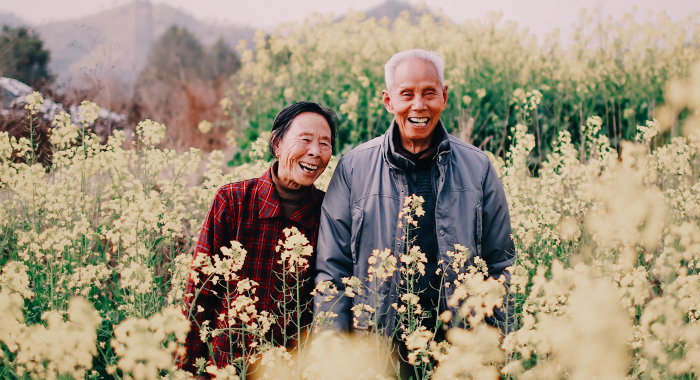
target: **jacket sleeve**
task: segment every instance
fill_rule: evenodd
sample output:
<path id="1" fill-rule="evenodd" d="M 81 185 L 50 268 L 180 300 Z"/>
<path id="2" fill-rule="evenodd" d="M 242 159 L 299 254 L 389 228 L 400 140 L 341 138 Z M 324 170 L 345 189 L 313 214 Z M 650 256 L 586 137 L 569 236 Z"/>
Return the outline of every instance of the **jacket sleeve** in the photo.
<path id="1" fill-rule="evenodd" d="M 504 269 L 514 264 L 515 256 L 507 201 L 503 187 L 490 161 L 487 159 L 483 189 L 482 214 L 482 256 L 488 267 L 489 275 L 494 278 L 498 278 L 503 274 L 506 278 L 506 282 L 510 282 L 510 273 Z M 487 320 L 490 324 L 498 326 L 503 331 L 511 331 L 514 319 L 510 296 L 506 296 L 503 309 L 495 311 L 493 320 Z"/>
<path id="2" fill-rule="evenodd" d="M 352 305 L 352 300 L 344 295 L 345 285 L 341 283 L 341 278 L 353 276 L 353 265 L 350 241 L 351 237 L 352 216 L 351 211 L 351 187 L 345 172 L 345 161 L 341 159 L 332 177 L 323 202 L 320 220 L 320 226 L 317 250 L 315 284 L 324 281 L 332 281 L 338 289 L 332 300 L 324 299 L 324 294 L 315 294 L 314 299 L 314 315 L 330 311 L 338 315 L 332 321 L 332 326 L 335 330 L 346 332 L 350 330 L 350 309 Z"/>
<path id="3" fill-rule="evenodd" d="M 514 263 L 514 245 L 511 236 L 511 227 L 507 201 L 503 187 L 491 163 L 487 159 L 487 164 L 483 188 L 482 215 L 482 257 L 488 265 L 489 275 L 496 278 L 503 274 L 509 274 L 504 269 Z"/>

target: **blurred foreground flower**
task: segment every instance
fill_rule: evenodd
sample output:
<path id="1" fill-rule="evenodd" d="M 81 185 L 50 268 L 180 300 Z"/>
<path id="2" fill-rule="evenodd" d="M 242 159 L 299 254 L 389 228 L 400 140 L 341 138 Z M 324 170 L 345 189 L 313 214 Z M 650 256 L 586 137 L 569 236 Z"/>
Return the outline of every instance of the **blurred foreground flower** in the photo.
<path id="1" fill-rule="evenodd" d="M 189 330 L 190 324 L 179 308 L 165 308 L 148 319 L 131 318 L 124 321 L 114 328 L 114 336 L 111 343 L 115 353 L 118 357 L 117 366 L 123 373 L 125 379 L 143 380 L 156 379 L 160 370 L 166 370 L 171 368 L 173 363 L 173 355 L 177 348 L 176 342 L 170 340 L 164 348 L 164 342 L 169 335 L 173 334 L 177 341 L 184 342 L 186 334 Z"/>
<path id="2" fill-rule="evenodd" d="M 201 133 L 206 134 L 210 132 L 213 127 L 213 124 L 210 122 L 206 120 L 202 120 L 198 125 L 197 127 Z"/>
<path id="3" fill-rule="evenodd" d="M 70 301 L 68 309 L 68 321 L 64 321 L 62 313 L 55 311 L 50 311 L 43 314 L 42 319 L 47 323 L 46 327 L 40 324 L 29 326 L 23 334 L 19 344 L 16 361 L 19 366 L 17 370 L 20 377 L 25 371 L 34 379 L 55 378 L 62 375 L 69 375 L 76 379 L 85 379 L 87 369 L 92 368 L 93 356 L 97 354 L 96 342 L 97 338 L 96 330 L 102 320 L 91 304 L 81 298 L 75 298 Z"/>

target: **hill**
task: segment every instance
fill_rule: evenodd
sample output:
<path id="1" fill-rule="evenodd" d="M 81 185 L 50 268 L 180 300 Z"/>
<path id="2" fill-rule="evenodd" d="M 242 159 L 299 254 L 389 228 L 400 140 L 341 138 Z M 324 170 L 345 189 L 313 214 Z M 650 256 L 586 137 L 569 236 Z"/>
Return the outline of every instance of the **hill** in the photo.
<path id="1" fill-rule="evenodd" d="M 394 21 L 404 11 L 408 11 L 411 16 L 414 17 L 418 14 L 415 7 L 408 3 L 394 0 L 387 0 L 387 1 L 365 11 L 366 17 L 369 18 L 374 18 L 378 20 L 382 19 L 384 16 Z"/>
<path id="2" fill-rule="evenodd" d="M 15 28 L 21 26 L 26 26 L 27 24 L 25 21 L 18 17 L 13 13 L 6 13 L 0 12 L 0 27 L 7 25 L 8 27 Z"/>
<path id="3" fill-rule="evenodd" d="M 204 45 L 212 45 L 220 36 L 234 48 L 241 39 L 251 42 L 255 29 L 228 25 L 209 25 L 178 9 L 167 5 L 155 4 L 145 1 L 136 1 L 131 3 L 89 16 L 69 21 L 55 22 L 33 27 L 45 41 L 45 45 L 51 52 L 51 69 L 56 74 L 59 83 L 75 83 L 92 77 L 117 76 L 127 85 L 132 85 L 143 65 L 153 43 L 172 25 L 178 25 L 186 28 L 199 38 Z"/>
<path id="4" fill-rule="evenodd" d="M 403 12 L 408 12 L 410 21 L 413 24 L 417 23 L 421 15 L 425 12 L 433 14 L 432 13 L 429 8 L 425 9 L 421 9 L 407 2 L 395 0 L 386 0 L 386 1 L 364 11 L 366 18 L 374 18 L 378 21 L 385 17 L 392 21 L 397 19 Z M 346 17 L 345 15 L 341 15 L 335 19 L 338 21 L 342 20 Z"/>
<path id="5" fill-rule="evenodd" d="M 255 28 L 229 25 L 213 25 L 199 20 L 184 11 L 165 4 L 153 4 L 149 1 L 137 0 L 131 3 L 103 11 L 96 14 L 72 20 L 49 23 L 31 27 L 40 34 L 51 54 L 50 70 L 56 77 L 58 84 L 78 86 L 82 83 L 100 81 L 107 77 L 117 78 L 121 85 L 131 88 L 144 64 L 147 55 L 154 42 L 173 24 L 187 28 L 205 45 L 211 45 L 221 36 L 231 47 L 235 47 L 241 39 L 246 40 L 251 46 Z M 403 1 L 389 0 L 365 11 L 367 17 L 396 19 L 402 11 L 408 11 L 414 21 L 418 13 L 412 5 Z M 0 13 L 0 25 L 6 24 L 14 27 L 28 24 L 12 13 Z"/>

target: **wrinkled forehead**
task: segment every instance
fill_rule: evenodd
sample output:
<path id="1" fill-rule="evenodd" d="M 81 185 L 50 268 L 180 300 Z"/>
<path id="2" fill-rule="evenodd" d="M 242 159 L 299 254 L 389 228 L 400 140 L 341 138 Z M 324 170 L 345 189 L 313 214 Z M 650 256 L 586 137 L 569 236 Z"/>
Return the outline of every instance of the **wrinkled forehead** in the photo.
<path id="1" fill-rule="evenodd" d="M 394 70 L 393 87 L 397 89 L 410 87 L 415 89 L 416 87 L 423 88 L 431 87 L 442 88 L 438 70 L 432 62 L 416 58 L 410 58 L 396 65 Z"/>
<path id="2" fill-rule="evenodd" d="M 303 137 L 307 136 L 312 137 L 326 138 L 331 139 L 331 129 L 327 120 L 323 116 L 313 112 L 303 112 L 296 116 L 292 121 L 289 130 L 287 134 L 292 136 Z"/>

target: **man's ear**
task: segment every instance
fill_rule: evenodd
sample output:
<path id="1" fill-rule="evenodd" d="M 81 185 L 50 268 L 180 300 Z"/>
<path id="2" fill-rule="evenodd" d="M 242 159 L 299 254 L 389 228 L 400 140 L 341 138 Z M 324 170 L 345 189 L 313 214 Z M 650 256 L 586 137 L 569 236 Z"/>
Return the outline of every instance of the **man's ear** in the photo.
<path id="1" fill-rule="evenodd" d="M 442 109 L 443 111 L 445 110 L 447 106 L 448 96 L 448 87 L 446 84 L 443 88 L 443 105 Z"/>
<path id="2" fill-rule="evenodd" d="M 383 104 L 385 108 L 389 113 L 393 114 L 393 107 L 392 107 L 390 98 L 389 94 L 387 90 L 383 90 L 382 93 L 382 98 Z"/>

